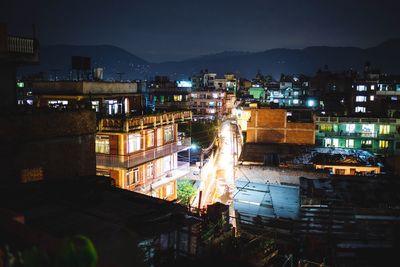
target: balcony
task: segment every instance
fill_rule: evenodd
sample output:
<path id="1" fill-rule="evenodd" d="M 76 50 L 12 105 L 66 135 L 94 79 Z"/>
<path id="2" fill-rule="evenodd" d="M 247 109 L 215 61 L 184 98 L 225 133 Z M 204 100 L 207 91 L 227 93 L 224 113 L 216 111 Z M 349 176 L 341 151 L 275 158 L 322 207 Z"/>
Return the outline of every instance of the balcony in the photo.
<path id="1" fill-rule="evenodd" d="M 96 166 L 104 166 L 118 168 L 129 168 L 140 165 L 147 162 L 178 152 L 185 150 L 189 148 L 191 144 L 191 138 L 182 138 L 176 142 L 140 152 L 136 153 L 132 155 L 118 155 L 100 154 L 96 154 Z"/>
<path id="2" fill-rule="evenodd" d="M 37 63 L 39 58 L 38 57 L 38 48 L 39 46 L 37 40 L 30 38 L 21 37 L 15 36 L 7 36 L 5 40 L 1 40 L 5 46 L 0 45 L 0 58 L 15 62 Z"/>
<path id="3" fill-rule="evenodd" d="M 163 185 L 178 179 L 190 173 L 190 166 L 188 162 L 184 162 L 178 161 L 177 167 L 164 173 L 161 175 L 153 179 L 150 179 L 144 183 L 144 184 L 136 188 L 135 191 L 145 194 L 149 193 L 150 191 L 155 189 Z"/>
<path id="4" fill-rule="evenodd" d="M 123 117 L 108 117 L 100 118 L 98 122 L 98 131 L 123 132 L 128 132 L 143 129 L 149 127 L 156 127 L 162 125 L 181 122 L 185 121 L 189 121 L 192 119 L 192 115 L 191 111 L 180 111 L 176 112 L 170 112 L 162 114 L 145 115 L 121 118 Z"/>
<path id="5" fill-rule="evenodd" d="M 394 133 L 390 134 L 369 133 L 349 133 L 341 132 L 343 133 L 337 132 L 317 132 L 316 136 L 320 138 L 328 137 L 326 138 L 337 137 L 343 137 L 360 138 L 364 138 L 368 139 L 373 138 L 384 139 L 388 140 L 395 139 L 399 137 L 399 135 Z"/>

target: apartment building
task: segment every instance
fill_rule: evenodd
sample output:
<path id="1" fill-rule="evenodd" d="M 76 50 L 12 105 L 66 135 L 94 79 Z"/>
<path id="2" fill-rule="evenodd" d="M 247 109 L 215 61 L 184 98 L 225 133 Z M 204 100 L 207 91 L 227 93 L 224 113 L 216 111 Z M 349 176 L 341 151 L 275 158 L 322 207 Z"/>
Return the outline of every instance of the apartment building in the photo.
<path id="1" fill-rule="evenodd" d="M 221 118 L 226 112 L 226 103 L 227 93 L 221 90 L 196 90 L 191 92 L 191 106 L 193 113 L 193 117 L 200 119 L 210 119 Z M 232 102 L 232 96 L 229 101 Z M 232 109 L 232 103 L 231 106 Z"/>
<path id="2" fill-rule="evenodd" d="M 191 121 L 192 116 L 191 111 L 173 112 L 158 114 L 145 114 L 143 102 L 143 95 L 137 92 L 137 87 L 136 83 L 81 81 L 59 81 L 55 82 L 36 82 L 31 84 L 38 105 L 64 110 L 75 109 L 94 109 L 97 114 L 97 130 L 95 143 L 97 174 L 111 177 L 117 187 L 165 199 L 172 200 L 176 198 L 176 180 L 189 172 L 189 163 L 178 162 L 177 153 L 190 147 L 190 138 L 185 138 L 178 135 L 178 123 Z"/>
<path id="3" fill-rule="evenodd" d="M 180 151 L 187 150 L 191 144 L 190 138 L 185 138 L 178 135 L 178 123 L 190 121 L 192 117 L 190 111 L 182 111 L 178 112 L 170 112 L 162 114 L 135 116 L 128 118 L 103 118 L 98 121 L 98 132 L 96 136 L 96 150 L 97 174 L 111 177 L 115 182 L 116 186 L 121 188 L 164 199 L 171 200 L 176 199 L 177 193 L 177 179 L 181 178 L 189 173 L 189 163 L 179 161 L 177 156 Z"/>
<path id="4" fill-rule="evenodd" d="M 339 117 L 316 117 L 316 143 L 321 146 L 328 147 L 351 148 L 367 150 L 374 153 L 386 155 L 391 155 L 396 154 L 399 149 L 399 136 L 400 119 L 390 118 L 371 118 Z"/>

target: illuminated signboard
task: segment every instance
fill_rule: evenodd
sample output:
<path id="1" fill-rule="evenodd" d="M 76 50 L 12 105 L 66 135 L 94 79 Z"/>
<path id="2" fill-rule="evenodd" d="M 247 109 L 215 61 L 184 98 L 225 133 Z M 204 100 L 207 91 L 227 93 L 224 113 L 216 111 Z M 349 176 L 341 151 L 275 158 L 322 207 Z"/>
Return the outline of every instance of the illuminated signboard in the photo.
<path id="1" fill-rule="evenodd" d="M 177 81 L 177 87 L 192 87 L 192 82 L 190 81 Z"/>

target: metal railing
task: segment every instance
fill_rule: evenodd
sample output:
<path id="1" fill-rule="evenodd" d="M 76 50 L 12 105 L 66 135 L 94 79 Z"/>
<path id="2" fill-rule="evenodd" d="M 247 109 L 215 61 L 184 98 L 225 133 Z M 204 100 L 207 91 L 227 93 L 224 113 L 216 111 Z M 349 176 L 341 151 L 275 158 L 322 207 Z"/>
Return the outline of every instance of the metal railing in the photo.
<path id="1" fill-rule="evenodd" d="M 8 52 L 15 53 L 34 54 L 36 53 L 35 39 L 13 36 L 8 36 L 8 44 L 7 42 L 8 48 Z"/>
<path id="2" fill-rule="evenodd" d="M 158 187 L 166 183 L 168 183 L 177 179 L 190 173 L 190 167 L 189 162 L 184 162 L 178 161 L 177 166 L 177 167 L 167 171 L 164 173 L 154 178 L 147 180 L 141 185 L 135 188 L 135 191 L 142 192 L 140 193 L 145 193 L 157 188 Z"/>
<path id="3" fill-rule="evenodd" d="M 172 154 L 187 149 L 191 146 L 191 138 L 182 138 L 176 142 L 175 142 L 158 147 L 151 149 L 146 150 L 130 155 L 120 155 L 100 154 L 96 154 L 96 162 L 97 166 L 103 166 L 125 168 L 129 168 L 140 165 L 146 162 Z"/>
<path id="4" fill-rule="evenodd" d="M 365 138 L 373 138 L 392 139 L 396 138 L 400 135 L 394 133 L 390 134 L 369 133 L 351 133 L 341 132 L 343 133 L 337 132 L 317 132 L 316 136 L 317 135 L 319 137 L 346 137 Z"/>

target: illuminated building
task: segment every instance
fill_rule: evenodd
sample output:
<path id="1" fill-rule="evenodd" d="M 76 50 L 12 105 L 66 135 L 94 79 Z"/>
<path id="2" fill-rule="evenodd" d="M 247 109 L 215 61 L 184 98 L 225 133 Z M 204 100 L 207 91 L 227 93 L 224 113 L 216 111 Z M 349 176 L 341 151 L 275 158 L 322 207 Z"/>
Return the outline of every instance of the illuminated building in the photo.
<path id="1" fill-rule="evenodd" d="M 398 130 L 400 126 L 400 120 L 393 118 L 372 118 L 340 117 L 316 117 L 316 143 L 321 146 L 328 147 L 363 149 L 379 154 L 390 155 L 397 153 L 399 144 L 398 146 L 399 135 Z"/>
<path id="2" fill-rule="evenodd" d="M 97 174 L 111 177 L 118 187 L 169 200 L 176 199 L 176 180 L 189 172 L 189 164 L 178 161 L 177 153 L 190 147 L 190 138 L 179 137 L 177 123 L 191 121 L 191 111 L 181 111 L 158 114 L 145 114 L 142 103 L 142 95 L 138 93 L 136 83 L 89 81 L 58 81 L 56 82 L 36 82 L 32 83 L 33 92 L 37 98 L 38 105 L 51 107 L 63 110 L 87 108 L 95 110 L 97 114 L 97 131 L 95 145 L 96 156 Z"/>

